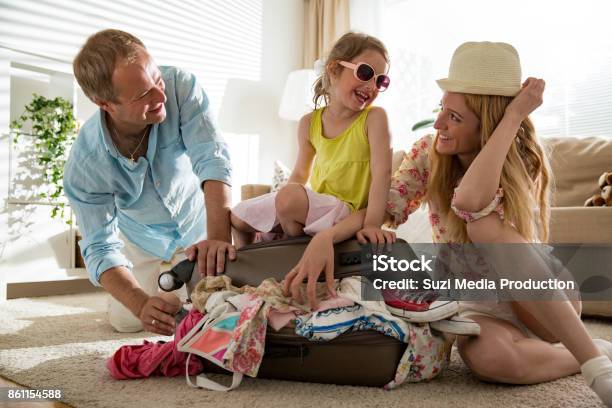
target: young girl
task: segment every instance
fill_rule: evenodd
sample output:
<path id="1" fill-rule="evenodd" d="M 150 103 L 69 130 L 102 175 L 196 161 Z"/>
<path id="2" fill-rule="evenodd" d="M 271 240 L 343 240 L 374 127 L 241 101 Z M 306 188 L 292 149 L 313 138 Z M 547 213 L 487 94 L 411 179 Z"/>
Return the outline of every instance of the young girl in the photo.
<path id="1" fill-rule="evenodd" d="M 394 225 L 402 224 L 424 201 L 428 204 L 434 243 L 524 244 L 494 247 L 504 258 L 501 268 L 511 267 L 516 273 L 542 277 L 549 273 L 540 253 L 527 244 L 547 240 L 549 207 L 548 194 L 550 177 L 546 158 L 536 138 L 533 125 L 528 115 L 542 103 L 544 80 L 529 78 L 521 86 L 519 54 L 508 43 L 464 43 L 454 53 L 448 78 L 437 81 L 444 92 L 439 115 L 434 125 L 437 135 L 424 137 L 414 145 L 393 177 L 388 198 L 387 210 Z M 582 371 L 587 383 L 608 406 L 612 406 L 612 344 L 603 340 L 592 340 L 579 317 L 579 301 L 534 301 L 518 299 L 504 302 L 460 302 L 464 315 L 478 322 L 481 328 L 480 336 L 471 338 L 459 336 L 458 348 L 462 358 L 476 376 L 487 381 L 516 384 L 531 384 L 553 380 Z M 363 214 L 358 213 L 314 237 L 297 267 L 286 278 L 285 289 L 292 288 L 305 277 L 314 282 L 322 270 L 326 268 L 326 277 L 332 277 L 326 267 L 333 258 L 333 243 L 347 238 L 358 230 Z M 507 259 L 517 246 L 522 256 Z"/>
<path id="2" fill-rule="evenodd" d="M 316 108 L 323 99 L 324 105 L 300 119 L 298 134 L 299 151 L 296 163 L 287 185 L 275 193 L 271 193 L 242 202 L 233 208 L 231 218 L 236 246 L 240 247 L 253 241 L 255 232 L 282 232 L 288 236 L 296 236 L 304 233 L 312 235 L 335 224 L 352 212 L 368 207 L 364 222 L 366 226 L 379 227 L 383 221 L 387 193 L 390 183 L 391 161 L 390 137 L 385 111 L 381 108 L 371 106 L 378 94 L 388 88 L 390 81 L 386 74 L 389 68 L 387 49 L 378 39 L 364 34 L 349 32 L 341 37 L 334 45 L 325 62 L 325 69 L 314 85 Z M 310 180 L 311 188 L 304 186 Z"/>

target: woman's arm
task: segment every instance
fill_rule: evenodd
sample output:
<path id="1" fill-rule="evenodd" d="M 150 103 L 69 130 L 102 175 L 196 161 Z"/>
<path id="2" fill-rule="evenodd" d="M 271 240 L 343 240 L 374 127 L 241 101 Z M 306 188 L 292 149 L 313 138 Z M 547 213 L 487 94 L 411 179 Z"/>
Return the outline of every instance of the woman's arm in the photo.
<path id="1" fill-rule="evenodd" d="M 309 135 L 310 125 L 312 114 L 311 112 L 301 118 L 298 127 L 298 156 L 292 172 L 288 182 L 291 183 L 298 183 L 304 185 L 308 180 L 311 170 L 315 154 L 315 151 L 310 142 Z"/>
<path id="2" fill-rule="evenodd" d="M 406 222 L 410 214 L 419 208 L 425 198 L 427 193 L 429 174 L 430 174 L 428 153 L 432 147 L 433 139 L 432 135 L 427 135 L 415 142 L 410 150 L 405 153 L 401 164 L 391 179 L 391 186 L 387 198 L 386 209 L 388 217 L 387 224 L 394 228 Z"/>
<path id="3" fill-rule="evenodd" d="M 523 120 L 542 103 L 542 96 L 545 84 L 542 79 L 528 78 L 525 82 L 520 92 L 508 106 L 502 119 L 485 145 L 468 168 L 457 189 L 453 204 L 457 208 L 470 212 L 476 212 L 487 206 L 493 199 L 499 187 L 502 169 L 505 159 Z"/>
<path id="4" fill-rule="evenodd" d="M 374 107 L 369 113 L 366 124 L 370 149 L 370 164 L 372 180 L 368 197 L 368 205 L 364 222 L 364 229 L 372 228 L 379 229 L 383 222 L 391 178 L 392 157 L 391 140 L 386 112 L 382 108 Z"/>

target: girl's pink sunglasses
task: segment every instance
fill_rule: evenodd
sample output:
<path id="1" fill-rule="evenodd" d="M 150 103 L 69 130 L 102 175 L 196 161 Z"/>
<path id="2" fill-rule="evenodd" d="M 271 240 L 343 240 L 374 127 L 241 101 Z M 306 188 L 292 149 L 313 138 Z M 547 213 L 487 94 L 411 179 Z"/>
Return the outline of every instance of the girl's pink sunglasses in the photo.
<path id="1" fill-rule="evenodd" d="M 375 78 L 375 84 L 377 89 L 381 92 L 385 91 L 389 86 L 390 82 L 390 78 L 385 74 L 380 74 L 376 75 L 374 69 L 369 64 L 362 62 L 355 64 L 345 61 L 339 61 L 339 64 L 347 68 L 352 69 L 355 77 L 359 80 L 363 82 L 367 82 L 374 78 Z"/>

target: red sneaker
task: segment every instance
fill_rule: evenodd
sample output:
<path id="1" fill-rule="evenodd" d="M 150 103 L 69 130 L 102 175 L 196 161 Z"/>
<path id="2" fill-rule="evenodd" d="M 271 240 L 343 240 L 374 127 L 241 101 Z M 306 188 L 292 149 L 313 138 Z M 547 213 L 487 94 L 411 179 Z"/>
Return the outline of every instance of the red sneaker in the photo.
<path id="1" fill-rule="evenodd" d="M 408 291 L 386 290 L 382 293 L 388 310 L 394 315 L 411 322 L 431 322 L 441 320 L 458 313 L 458 302 L 450 300 L 437 300 L 438 296 L 436 292 L 430 291 Z"/>

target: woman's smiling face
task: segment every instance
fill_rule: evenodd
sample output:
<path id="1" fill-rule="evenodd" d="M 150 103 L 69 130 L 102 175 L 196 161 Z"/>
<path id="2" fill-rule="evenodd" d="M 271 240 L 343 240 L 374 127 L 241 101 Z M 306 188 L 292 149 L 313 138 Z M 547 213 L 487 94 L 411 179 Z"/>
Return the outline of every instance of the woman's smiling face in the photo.
<path id="1" fill-rule="evenodd" d="M 480 136 L 480 121 L 474 112 L 467 106 L 464 95 L 460 93 L 449 92 L 445 92 L 441 102 L 441 109 L 435 122 L 434 127 L 438 132 L 435 148 L 438 153 L 444 155 L 457 155 L 464 167 L 468 166 L 478 153 L 481 145 Z"/>

